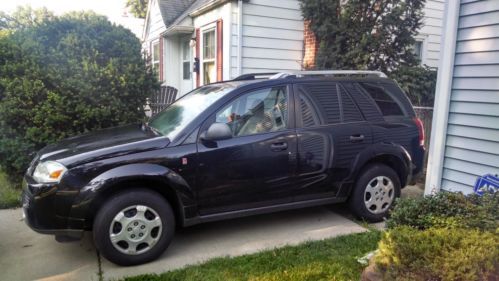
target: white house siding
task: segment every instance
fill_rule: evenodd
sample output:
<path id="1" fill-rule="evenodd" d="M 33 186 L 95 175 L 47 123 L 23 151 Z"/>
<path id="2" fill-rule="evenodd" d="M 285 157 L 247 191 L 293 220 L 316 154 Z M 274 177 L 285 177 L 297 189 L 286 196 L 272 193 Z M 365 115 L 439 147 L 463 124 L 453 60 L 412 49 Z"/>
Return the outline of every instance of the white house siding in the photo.
<path id="1" fill-rule="evenodd" d="M 243 3 L 242 24 L 242 73 L 266 72 L 270 72 L 301 69 L 301 62 L 303 54 L 303 22 L 299 2 L 298 0 L 281 0 L 277 1 L 259 0 L 250 0 Z M 238 11 L 237 2 L 234 2 L 232 9 L 231 71 L 231 78 L 238 76 L 238 41 Z"/>
<path id="2" fill-rule="evenodd" d="M 150 9 L 151 9 L 148 20 L 149 24 L 146 23 L 146 27 L 147 29 L 145 34 L 145 38 L 142 39 L 146 42 L 159 38 L 160 34 L 161 33 L 165 30 L 165 26 L 162 18 L 157 0 L 152 0 Z"/>
<path id="3" fill-rule="evenodd" d="M 438 67 L 438 65 L 440 54 L 440 45 L 442 30 L 444 8 L 445 0 L 427 0 L 424 9 L 424 16 L 423 25 L 420 31 L 418 36 L 416 36 L 417 40 L 423 40 L 422 63 L 431 67 Z"/>
<path id="4" fill-rule="evenodd" d="M 477 177 L 488 173 L 499 174 L 499 0 L 479 1 L 463 0 L 460 7 L 451 91 L 441 185 L 442 190 L 471 192 Z"/>

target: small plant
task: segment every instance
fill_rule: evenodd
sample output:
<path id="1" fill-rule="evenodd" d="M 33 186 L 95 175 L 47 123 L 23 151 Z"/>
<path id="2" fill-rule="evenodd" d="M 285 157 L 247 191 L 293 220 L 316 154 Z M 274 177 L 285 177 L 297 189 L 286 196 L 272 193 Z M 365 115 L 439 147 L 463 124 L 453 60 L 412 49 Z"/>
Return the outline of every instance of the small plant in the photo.
<path id="1" fill-rule="evenodd" d="M 499 234 L 491 232 L 485 232 L 475 229 L 466 229 L 430 228 L 422 231 L 406 226 L 401 226 L 392 229 L 385 233 L 379 245 L 379 251 L 375 259 L 379 271 L 383 274 L 384 280 L 465 280 L 469 281 L 480 280 L 496 280 L 499 276 Z"/>
<path id="2" fill-rule="evenodd" d="M 413 199 L 399 199 L 395 208 L 392 212 L 391 216 L 387 223 L 387 228 L 394 228 L 398 226 L 410 226 L 417 229 L 423 230 L 431 227 L 452 228 L 474 228 L 484 230 L 494 231 L 499 228 L 499 196 L 496 194 L 487 194 L 483 196 L 471 195 L 466 196 L 461 193 L 442 192 L 433 196 L 429 196 Z"/>

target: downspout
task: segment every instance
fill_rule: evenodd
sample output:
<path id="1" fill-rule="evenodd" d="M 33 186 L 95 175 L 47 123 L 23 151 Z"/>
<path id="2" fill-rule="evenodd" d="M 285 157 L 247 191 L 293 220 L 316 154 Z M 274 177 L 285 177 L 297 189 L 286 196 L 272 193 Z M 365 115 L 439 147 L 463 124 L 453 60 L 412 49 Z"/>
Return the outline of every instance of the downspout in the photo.
<path id="1" fill-rule="evenodd" d="M 242 22 L 243 4 L 243 0 L 238 0 L 238 19 L 237 17 L 238 25 L 238 66 L 237 70 L 238 75 L 242 75 L 242 44 L 243 40 L 242 36 L 243 28 Z"/>

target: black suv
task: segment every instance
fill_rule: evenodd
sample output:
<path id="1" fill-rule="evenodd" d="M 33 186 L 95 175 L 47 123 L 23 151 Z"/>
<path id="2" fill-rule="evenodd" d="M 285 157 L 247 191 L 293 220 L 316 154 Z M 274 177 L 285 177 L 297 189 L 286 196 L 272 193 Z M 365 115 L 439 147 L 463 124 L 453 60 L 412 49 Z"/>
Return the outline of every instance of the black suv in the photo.
<path id="1" fill-rule="evenodd" d="M 23 209 L 27 224 L 37 232 L 56 235 L 58 241 L 81 237 L 82 232 L 92 230 L 97 248 L 108 260 L 121 265 L 141 264 L 157 258 L 168 247 L 177 225 L 188 226 L 205 222 L 271 212 L 347 201 L 355 215 L 370 221 L 380 221 L 385 217 L 401 189 L 423 168 L 424 140 L 422 122 L 416 118 L 410 101 L 397 85 L 380 72 L 358 71 L 278 73 L 265 80 L 255 74 L 242 75 L 234 80 L 202 86 L 185 95 L 145 123 L 107 129 L 67 139 L 46 147 L 39 152 L 28 169 L 24 179 Z"/>

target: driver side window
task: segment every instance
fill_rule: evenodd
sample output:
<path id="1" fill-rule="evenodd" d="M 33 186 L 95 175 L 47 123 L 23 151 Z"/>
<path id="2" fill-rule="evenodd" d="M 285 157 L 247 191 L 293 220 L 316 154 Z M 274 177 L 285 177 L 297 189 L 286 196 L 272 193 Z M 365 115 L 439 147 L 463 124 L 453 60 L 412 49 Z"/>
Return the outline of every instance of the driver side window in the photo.
<path id="1" fill-rule="evenodd" d="M 282 130 L 287 127 L 288 113 L 288 100 L 286 86 L 279 86 L 265 89 L 261 89 L 245 94 L 233 101 L 222 109 L 216 113 L 216 122 L 225 123 L 230 127 L 234 136 L 243 136 L 262 133 L 271 132 Z"/>

